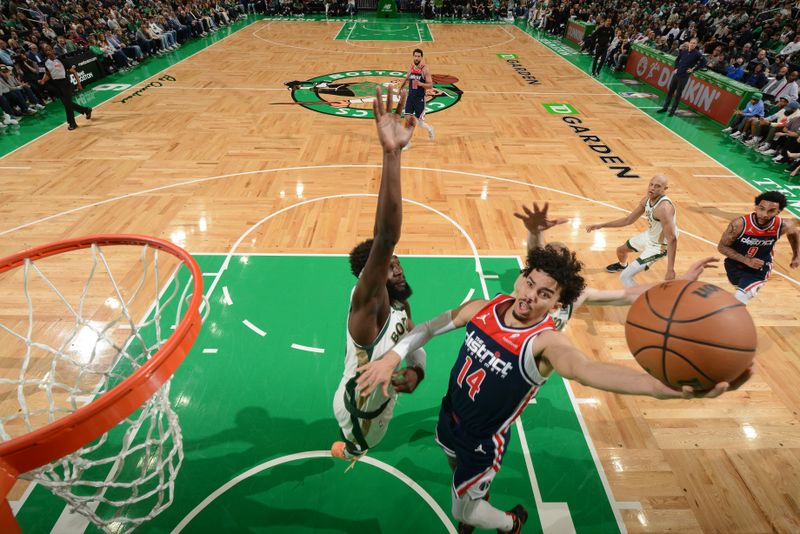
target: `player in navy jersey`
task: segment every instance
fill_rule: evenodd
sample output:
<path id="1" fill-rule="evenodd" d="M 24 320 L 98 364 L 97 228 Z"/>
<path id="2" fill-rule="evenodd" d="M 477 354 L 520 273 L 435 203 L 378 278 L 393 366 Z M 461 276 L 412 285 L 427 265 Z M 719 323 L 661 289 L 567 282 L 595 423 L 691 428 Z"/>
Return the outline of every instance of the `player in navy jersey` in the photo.
<path id="1" fill-rule="evenodd" d="M 584 281 L 580 274 L 582 265 L 568 249 L 547 246 L 529 251 L 526 266 L 515 282 L 515 297 L 501 294 L 491 300 L 473 300 L 417 326 L 381 358 L 359 368 L 357 387 L 361 395 L 370 395 L 378 386 L 387 393 L 394 369 L 406 355 L 420 348 L 435 335 L 466 326 L 466 336 L 450 374 L 448 390 L 442 402 L 436 432 L 437 441 L 445 451 L 452 469 L 452 509 L 462 532 L 470 532 L 472 528 L 497 529 L 502 532 L 519 532 L 527 517 L 527 510 L 520 504 L 507 513 L 497 509 L 486 500 L 490 485 L 499 469 L 510 438 L 510 427 L 552 372 L 585 385 L 617 393 L 647 395 L 662 399 L 695 397 L 695 392 L 688 385 L 677 391 L 668 387 L 645 372 L 624 366 L 590 360 L 557 330 L 549 314 L 559 306 L 572 304 L 584 288 Z M 703 396 L 717 397 L 732 386 L 721 382 Z M 746 381 L 750 374 L 746 372 L 734 387 Z"/>
<path id="2" fill-rule="evenodd" d="M 413 52 L 413 62 L 406 77 L 401 85 L 401 89 L 409 84 L 408 94 L 405 107 L 405 114 L 412 114 L 416 117 L 418 125 L 427 130 L 430 140 L 433 141 L 435 136 L 433 127 L 425 121 L 425 106 L 426 90 L 433 89 L 432 77 L 427 67 L 423 62 L 423 51 L 417 48 Z M 410 141 L 403 150 L 408 149 L 411 145 Z"/>
<path id="3" fill-rule="evenodd" d="M 783 219 L 778 215 L 787 205 L 786 197 L 778 191 L 767 191 L 755 197 L 755 211 L 747 215 L 741 216 L 731 221 L 720 239 L 718 246 L 719 252 L 726 256 L 724 264 L 728 279 L 737 288 L 735 295 L 737 299 L 745 304 L 754 297 L 769 277 L 772 269 L 773 251 L 775 244 L 782 234 L 786 234 L 793 252 L 790 268 L 797 268 L 800 264 L 800 230 L 796 220 Z"/>

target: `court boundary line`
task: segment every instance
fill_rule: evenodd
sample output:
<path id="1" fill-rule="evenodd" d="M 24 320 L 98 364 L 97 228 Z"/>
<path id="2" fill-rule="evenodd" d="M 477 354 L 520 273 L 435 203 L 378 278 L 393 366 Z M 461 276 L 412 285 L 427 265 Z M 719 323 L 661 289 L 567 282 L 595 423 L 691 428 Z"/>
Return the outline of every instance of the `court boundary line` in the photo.
<path id="1" fill-rule="evenodd" d="M 252 175 L 256 174 L 316 169 L 333 169 L 348 168 L 381 169 L 381 164 L 330 164 L 326 165 L 294 166 L 271 169 L 263 169 L 218 175 L 209 177 L 192 179 L 181 182 L 168 184 L 106 199 L 60 212 L 16 226 L 6 230 L 0 230 L 0 237 L 31 226 L 90 208 L 159 191 L 234 177 Z M 514 184 L 530 188 L 548 191 L 576 199 L 603 206 L 613 210 L 626 213 L 631 211 L 610 203 L 554 188 L 520 180 L 458 170 L 410 166 L 401 166 L 405 170 L 412 170 L 469 176 Z M 717 244 L 705 238 L 683 230 L 679 230 L 679 234 L 683 234 L 715 247 Z M 792 277 L 777 270 L 772 270 L 773 274 L 785 279 L 800 288 L 800 282 Z"/>
<path id="2" fill-rule="evenodd" d="M 220 496 L 239 483 L 270 468 L 297 460 L 316 458 L 332 458 L 329 451 L 316 450 L 282 456 L 262 463 L 236 476 L 218 488 L 204 499 L 172 529 L 171 534 L 180 534 L 183 530 L 195 517 Z M 456 530 L 448 516 L 430 494 L 410 477 L 395 467 L 369 456 L 364 455 L 359 461 L 360 464 L 367 464 L 378 468 L 400 480 L 419 495 L 430 507 L 441 521 L 449 534 L 457 534 Z"/>

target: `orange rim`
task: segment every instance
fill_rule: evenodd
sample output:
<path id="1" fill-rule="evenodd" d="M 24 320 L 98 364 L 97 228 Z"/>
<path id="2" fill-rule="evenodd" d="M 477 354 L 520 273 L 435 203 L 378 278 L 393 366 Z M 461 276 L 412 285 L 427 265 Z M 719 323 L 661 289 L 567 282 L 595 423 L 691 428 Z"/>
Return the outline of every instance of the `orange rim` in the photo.
<path id="1" fill-rule="evenodd" d="M 32 470 L 71 453 L 102 435 L 136 410 L 169 379 L 191 349 L 201 327 L 200 308 L 203 296 L 202 272 L 190 254 L 173 243 L 149 236 L 130 234 L 101 234 L 64 240 L 30 249 L 0 259 L 0 273 L 19 267 L 27 257 L 33 261 L 61 253 L 87 248 L 94 244 L 101 246 L 118 245 L 149 246 L 167 252 L 180 259 L 189 269 L 194 279 L 195 287 L 185 315 L 175 331 L 154 355 L 130 376 L 105 394 L 74 412 L 28 434 L 0 444 L 0 499 L 4 499 L 19 474 Z M 0 524 L 5 525 L 5 514 L 0 511 Z M 0 505 L 9 506 L 1 501 Z"/>

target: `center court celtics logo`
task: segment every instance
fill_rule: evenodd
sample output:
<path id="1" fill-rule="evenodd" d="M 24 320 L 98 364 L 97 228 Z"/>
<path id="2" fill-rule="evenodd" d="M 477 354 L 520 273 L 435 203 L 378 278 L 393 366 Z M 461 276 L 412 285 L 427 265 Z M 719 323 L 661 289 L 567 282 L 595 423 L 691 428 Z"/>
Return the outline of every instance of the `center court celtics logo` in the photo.
<path id="1" fill-rule="evenodd" d="M 368 119 L 373 118 L 372 104 L 375 97 L 376 86 L 388 87 L 392 83 L 396 88 L 401 85 L 406 75 L 405 71 L 377 70 L 361 70 L 335 73 L 320 76 L 304 81 L 292 81 L 285 84 L 290 90 L 292 98 L 296 104 L 313 111 L 342 117 Z M 451 107 L 460 100 L 462 92 L 455 84 L 459 80 L 454 76 L 432 74 L 433 89 L 426 91 L 426 114 L 435 113 Z"/>

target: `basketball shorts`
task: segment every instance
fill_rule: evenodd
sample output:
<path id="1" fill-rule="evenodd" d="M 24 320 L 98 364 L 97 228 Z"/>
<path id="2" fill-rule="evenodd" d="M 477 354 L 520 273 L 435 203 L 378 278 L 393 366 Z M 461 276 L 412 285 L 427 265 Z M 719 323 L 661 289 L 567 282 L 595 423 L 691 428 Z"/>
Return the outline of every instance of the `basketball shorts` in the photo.
<path id="1" fill-rule="evenodd" d="M 763 269 L 757 270 L 749 267 L 739 262 L 726 258 L 724 262 L 725 269 L 729 282 L 743 292 L 754 296 L 769 277 L 771 269 Z"/>
<path id="2" fill-rule="evenodd" d="M 626 242 L 626 246 L 630 249 L 640 253 L 636 261 L 642 265 L 648 265 L 666 256 L 667 252 L 666 246 L 651 240 L 647 231 L 645 231 L 631 238 Z"/>
<path id="3" fill-rule="evenodd" d="M 388 400 L 379 389 L 371 394 L 365 401 L 360 401 L 358 394 L 355 390 L 355 379 L 348 379 L 345 376 L 336 392 L 333 401 L 333 410 L 348 451 L 352 454 L 360 454 L 377 445 L 385 435 L 392 417 L 396 398 L 393 394 Z"/>
<path id="4" fill-rule="evenodd" d="M 424 120 L 425 112 L 425 103 L 424 98 L 414 98 L 408 97 L 406 101 L 405 110 L 405 114 L 413 114 L 417 119 Z"/>
<path id="5" fill-rule="evenodd" d="M 485 439 L 480 439 L 469 435 L 461 429 L 454 414 L 441 408 L 436 431 L 436 441 L 448 456 L 456 460 L 456 467 L 453 474 L 452 491 L 460 498 L 467 496 L 473 500 L 481 499 L 486 495 L 495 476 L 499 470 L 504 456 L 510 435 L 510 431 Z"/>

